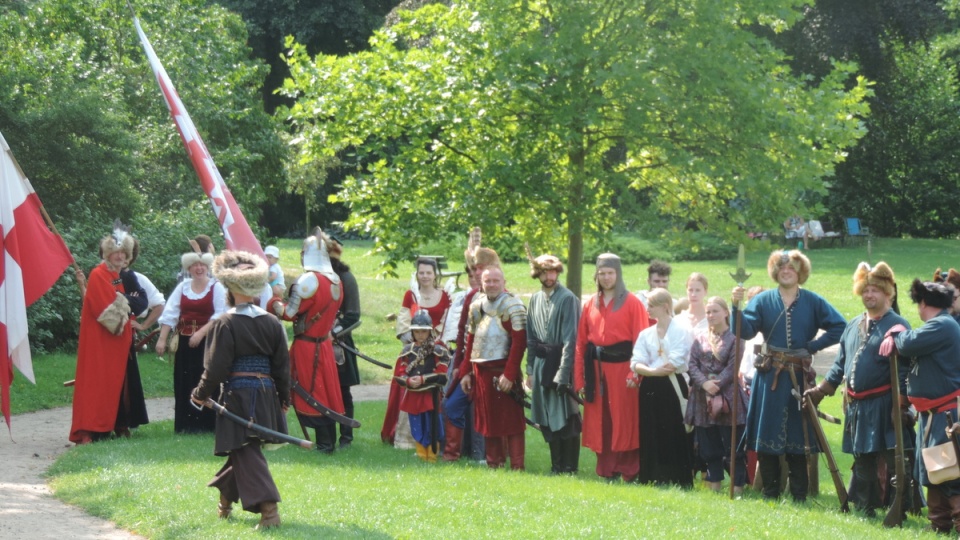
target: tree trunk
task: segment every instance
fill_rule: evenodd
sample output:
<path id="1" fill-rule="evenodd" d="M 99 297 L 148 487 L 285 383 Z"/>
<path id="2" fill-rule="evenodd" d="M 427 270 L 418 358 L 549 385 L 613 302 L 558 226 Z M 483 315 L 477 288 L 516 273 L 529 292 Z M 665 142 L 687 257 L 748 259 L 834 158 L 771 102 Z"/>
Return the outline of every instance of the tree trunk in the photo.
<path id="1" fill-rule="evenodd" d="M 578 213 L 573 213 L 568 222 L 568 243 L 567 272 L 566 287 L 578 297 L 582 296 L 583 250 L 583 217 Z"/>

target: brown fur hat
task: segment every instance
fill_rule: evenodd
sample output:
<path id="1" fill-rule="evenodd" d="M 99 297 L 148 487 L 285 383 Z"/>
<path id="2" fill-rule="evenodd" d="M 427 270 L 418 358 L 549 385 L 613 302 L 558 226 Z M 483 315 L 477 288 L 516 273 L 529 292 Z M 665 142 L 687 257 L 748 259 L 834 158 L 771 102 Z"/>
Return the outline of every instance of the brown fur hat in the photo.
<path id="1" fill-rule="evenodd" d="M 537 257 L 533 257 L 529 244 L 524 244 L 526 255 L 531 267 L 531 278 L 538 279 L 542 272 L 551 270 L 563 273 L 563 264 L 558 257 L 548 254 L 544 254 Z"/>
<path id="2" fill-rule="evenodd" d="M 778 273 L 781 267 L 785 264 L 790 264 L 798 274 L 798 284 L 803 285 L 807 280 L 811 271 L 811 264 L 808 258 L 799 250 L 777 250 L 772 252 L 768 260 L 768 273 L 772 280 L 776 282 Z"/>
<path id="3" fill-rule="evenodd" d="M 941 283 L 945 282 L 951 284 L 956 288 L 960 289 L 960 272 L 958 272 L 952 268 L 947 272 L 943 272 L 940 267 L 935 272 L 933 281 L 936 283 Z"/>
<path id="4" fill-rule="evenodd" d="M 858 266 L 853 276 L 853 291 L 855 295 L 862 296 L 864 289 L 869 285 L 875 286 L 881 290 L 892 300 L 896 294 L 896 284 L 894 274 L 892 270 L 886 263 L 881 261 L 872 268 L 865 262 L 861 262 Z"/>
<path id="5" fill-rule="evenodd" d="M 225 250 L 214 260 L 212 270 L 215 278 L 223 284 L 227 289 L 235 294 L 254 297 L 258 297 L 263 291 L 268 278 L 268 267 L 262 258 L 249 252 Z"/>

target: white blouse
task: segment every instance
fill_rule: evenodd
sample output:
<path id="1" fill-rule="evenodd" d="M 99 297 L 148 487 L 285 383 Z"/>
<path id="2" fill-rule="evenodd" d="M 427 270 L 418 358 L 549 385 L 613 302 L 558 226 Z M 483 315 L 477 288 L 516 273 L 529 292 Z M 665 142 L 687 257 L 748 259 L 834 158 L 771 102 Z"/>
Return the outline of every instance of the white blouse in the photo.
<path id="1" fill-rule="evenodd" d="M 214 313 L 211 317 L 211 320 L 219 318 L 227 309 L 226 289 L 219 282 L 212 279 L 208 281 L 207 287 L 201 293 L 195 293 L 191 288 L 192 279 L 187 279 L 178 284 L 170 295 L 158 323 L 175 328 L 179 320 L 181 299 L 184 294 L 192 300 L 198 300 L 206 296 L 211 287 L 213 288 L 213 297 Z"/>
<path id="2" fill-rule="evenodd" d="M 694 340 L 694 334 L 688 325 L 673 317 L 663 339 L 659 338 L 656 325 L 647 328 L 640 332 L 634 347 L 631 363 L 631 368 L 640 362 L 653 370 L 669 363 L 675 367 L 678 374 L 686 371 L 689 353 Z"/>

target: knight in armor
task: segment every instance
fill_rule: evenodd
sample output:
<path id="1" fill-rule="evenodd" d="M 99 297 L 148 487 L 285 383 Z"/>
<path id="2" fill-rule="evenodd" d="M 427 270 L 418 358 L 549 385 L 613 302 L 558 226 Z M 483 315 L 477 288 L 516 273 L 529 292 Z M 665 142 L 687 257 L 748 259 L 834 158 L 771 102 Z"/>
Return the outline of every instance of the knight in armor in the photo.
<path id="1" fill-rule="evenodd" d="M 341 280 L 332 267 L 327 248 L 326 236 L 319 227 L 314 229 L 314 234 L 304 240 L 301 256 L 305 272 L 291 285 L 287 303 L 275 299 L 272 304 L 275 313 L 283 319 L 294 322 L 294 342 L 290 350 L 292 377 L 294 386 L 298 385 L 316 401 L 341 415 L 345 412 L 331 334 L 343 299 Z M 321 452 L 330 454 L 335 451 L 336 431 L 335 422 L 317 410 L 295 391 L 292 402 L 302 426 L 315 429 L 317 449 Z"/>
<path id="2" fill-rule="evenodd" d="M 502 271 L 499 267 L 485 269 L 481 277 L 482 291 L 470 306 L 466 328 L 466 341 L 461 388 L 468 394 L 473 392 L 476 407 L 474 423 L 475 430 L 484 437 L 487 466 L 497 468 L 504 466 L 509 453 L 511 469 L 524 470 L 525 443 L 524 438 L 525 422 L 522 394 L 521 363 L 526 347 L 526 310 L 521 300 L 505 290 L 505 282 Z"/>
<path id="3" fill-rule="evenodd" d="M 271 430 L 286 433 L 286 412 L 290 402 L 290 366 L 285 329 L 280 322 L 255 303 L 267 279 L 267 266 L 259 256 L 245 252 L 224 251 L 213 262 L 213 272 L 216 278 L 228 291 L 228 302 L 232 307 L 211 326 L 206 342 L 204 356 L 204 370 L 198 384 L 191 394 L 192 401 L 200 407 L 215 394 L 226 409 Z M 277 506 L 280 496 L 261 449 L 264 444 L 276 444 L 280 442 L 218 415 L 216 419 L 214 455 L 227 456 L 227 461 L 207 486 L 220 490 L 218 514 L 223 520 L 230 517 L 233 503 L 240 501 L 244 510 L 262 515 L 257 528 L 271 528 L 281 525 Z"/>
<path id="4" fill-rule="evenodd" d="M 573 368 L 580 311 L 580 300 L 557 280 L 563 271 L 563 264 L 556 256 L 542 255 L 536 258 L 529 254 L 532 278 L 540 280 L 541 290 L 533 294 L 528 307 L 527 324 L 527 378 L 531 396 L 531 420 L 541 426 L 542 434 L 550 449 L 551 459 L 551 471 L 556 474 L 576 474 L 579 464 L 581 421 L 579 406 L 572 397 Z"/>
<path id="5" fill-rule="evenodd" d="M 435 328 L 427 310 L 422 309 L 413 316 L 410 325 L 412 341 L 404 345 L 398 360 L 399 368 L 394 380 L 404 391 L 401 398 L 400 410 L 408 414 L 411 433 L 414 438 L 417 456 L 428 462 L 436 461 L 444 435 L 439 413 L 439 404 L 440 392 L 447 381 L 447 372 L 450 360 L 450 353 L 444 345 L 436 341 Z"/>

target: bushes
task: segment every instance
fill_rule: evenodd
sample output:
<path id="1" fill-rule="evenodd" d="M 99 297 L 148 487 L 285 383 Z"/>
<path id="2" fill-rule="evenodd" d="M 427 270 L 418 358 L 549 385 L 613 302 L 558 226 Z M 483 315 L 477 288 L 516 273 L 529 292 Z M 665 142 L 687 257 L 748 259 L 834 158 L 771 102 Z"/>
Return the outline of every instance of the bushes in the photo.
<path id="1" fill-rule="evenodd" d="M 180 257 L 189 247 L 187 240 L 199 234 L 209 234 L 219 250 L 223 245 L 218 224 L 207 203 L 199 201 L 181 209 L 175 214 L 150 212 L 136 217 L 132 226 L 132 233 L 140 240 L 142 252 L 132 268 L 145 275 L 167 296 L 175 286 Z M 32 306 L 28 308 L 28 320 L 31 345 L 35 352 L 42 353 L 58 350 L 66 351 L 75 349 L 78 335 L 82 299 L 74 278 L 72 269 L 68 269 L 52 288 Z M 58 224 L 61 233 L 81 269 L 86 274 L 101 261 L 98 255 L 100 240 L 110 232 L 113 218 L 95 214 L 80 200 L 71 205 L 70 214 L 79 217 L 72 222 Z"/>

